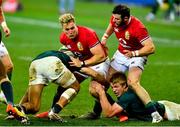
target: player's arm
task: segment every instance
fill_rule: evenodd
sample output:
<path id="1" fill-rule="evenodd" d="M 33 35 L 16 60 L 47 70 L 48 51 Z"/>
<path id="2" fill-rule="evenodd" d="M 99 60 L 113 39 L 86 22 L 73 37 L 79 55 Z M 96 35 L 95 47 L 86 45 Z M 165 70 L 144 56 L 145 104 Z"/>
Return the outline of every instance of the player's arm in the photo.
<path id="1" fill-rule="evenodd" d="M 139 56 L 146 56 L 154 53 L 155 51 L 155 47 L 151 38 L 149 36 L 149 38 L 142 42 L 143 46 L 139 51 Z"/>
<path id="2" fill-rule="evenodd" d="M 112 23 L 110 23 L 107 28 L 101 39 L 101 41 L 102 45 L 106 45 L 107 40 L 111 35 L 113 32 L 113 28 L 111 24 Z"/>
<path id="3" fill-rule="evenodd" d="M 90 59 L 84 61 L 85 66 L 90 66 L 95 65 L 104 61 L 105 61 L 106 57 L 107 58 L 101 44 L 99 42 L 98 44 L 90 49 L 90 50 L 93 55 Z"/>
<path id="4" fill-rule="evenodd" d="M 1 6 L 0 9 L 0 22 L 2 29 L 3 27 L 3 32 L 4 32 L 6 37 L 8 37 L 10 34 L 10 30 L 7 25 L 5 19 L 4 14 Z"/>
<path id="5" fill-rule="evenodd" d="M 87 67 L 82 67 L 80 71 L 85 74 L 92 77 L 93 79 L 105 86 L 109 86 L 109 84 L 106 80 L 104 76 L 104 75 L 101 74 L 95 71 L 91 68 Z"/>
<path id="6" fill-rule="evenodd" d="M 77 58 L 75 58 L 71 57 L 72 62 L 70 62 L 68 63 L 72 66 L 80 67 L 87 66 L 92 66 L 102 62 L 105 61 L 106 57 L 106 56 L 101 44 L 99 42 L 98 44 L 90 49 L 91 52 L 93 56 L 90 58 L 84 61 L 81 61 Z"/>
<path id="7" fill-rule="evenodd" d="M 123 108 L 115 102 L 113 105 L 110 104 L 106 96 L 104 89 L 101 84 L 96 84 L 96 85 L 92 87 L 94 87 L 96 91 L 99 96 L 100 101 L 103 113 L 105 117 L 113 117 L 122 112 L 123 110 Z"/>
<path id="8" fill-rule="evenodd" d="M 155 47 L 151 38 L 149 36 L 149 38 L 143 41 L 142 43 L 143 47 L 141 49 L 134 51 L 124 50 L 126 56 L 131 58 L 131 57 L 146 56 L 154 53 L 155 51 Z"/>

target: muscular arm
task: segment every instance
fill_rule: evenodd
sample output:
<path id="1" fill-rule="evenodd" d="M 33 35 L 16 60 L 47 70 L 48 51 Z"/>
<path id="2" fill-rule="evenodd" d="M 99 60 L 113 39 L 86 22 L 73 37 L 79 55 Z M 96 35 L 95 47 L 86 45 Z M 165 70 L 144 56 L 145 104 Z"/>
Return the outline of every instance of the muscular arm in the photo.
<path id="1" fill-rule="evenodd" d="M 143 46 L 139 51 L 139 56 L 144 56 L 152 54 L 155 52 L 155 47 L 151 38 L 148 38 L 148 39 L 143 42 L 142 41 Z"/>
<path id="2" fill-rule="evenodd" d="M 90 50 L 93 55 L 90 59 L 84 61 L 86 66 L 89 66 L 97 64 L 103 62 L 106 58 L 106 56 L 101 44 L 100 43 L 98 44 L 94 47 L 90 49 Z"/>
<path id="3" fill-rule="evenodd" d="M 2 9 L 2 7 L 0 7 L 0 22 L 1 24 L 4 20 L 4 15 Z"/>
<path id="4" fill-rule="evenodd" d="M 2 8 L 1 6 L 0 8 L 0 21 L 1 27 L 2 27 L 6 37 L 8 37 L 10 34 L 10 30 L 7 26 L 4 15 Z"/>
<path id="5" fill-rule="evenodd" d="M 155 51 L 155 47 L 151 38 L 150 38 L 146 39 L 146 40 L 142 42 L 143 47 L 141 49 L 134 51 L 124 50 L 125 56 L 130 57 L 130 58 L 133 57 L 133 51 L 135 55 L 136 56 L 146 56 L 154 53 Z M 138 55 L 136 55 L 135 51 L 136 52 L 138 52 Z"/>
<path id="6" fill-rule="evenodd" d="M 99 73 L 88 67 L 83 67 L 82 69 L 81 67 L 81 72 L 86 74 L 92 77 L 93 79 L 102 84 L 105 86 L 108 86 L 109 88 L 109 84 L 106 80 L 104 76 L 105 75 L 102 75 Z"/>
<path id="7" fill-rule="evenodd" d="M 105 61 L 106 57 L 106 56 L 101 44 L 100 43 L 98 44 L 94 47 L 90 49 L 90 50 L 93 55 L 92 57 L 84 61 L 85 66 L 92 66 L 102 62 Z M 78 59 L 80 58 L 75 58 L 71 57 L 72 62 L 70 62 L 68 63 L 72 66 L 81 67 L 82 65 L 81 63 L 83 62 Z"/>
<path id="8" fill-rule="evenodd" d="M 101 43 L 104 45 L 106 45 L 106 42 L 109 37 L 110 37 L 113 32 L 113 28 L 111 24 L 109 24 L 101 40 Z"/>

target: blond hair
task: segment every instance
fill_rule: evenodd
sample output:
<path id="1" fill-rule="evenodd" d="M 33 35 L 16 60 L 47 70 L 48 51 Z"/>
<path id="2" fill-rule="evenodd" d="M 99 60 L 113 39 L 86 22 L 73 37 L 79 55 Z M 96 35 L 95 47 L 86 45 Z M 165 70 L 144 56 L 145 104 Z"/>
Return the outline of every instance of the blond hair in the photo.
<path id="1" fill-rule="evenodd" d="M 59 22 L 62 24 L 60 25 L 66 24 L 72 21 L 75 22 L 75 18 L 72 14 L 68 13 L 66 14 L 64 14 L 59 17 Z"/>

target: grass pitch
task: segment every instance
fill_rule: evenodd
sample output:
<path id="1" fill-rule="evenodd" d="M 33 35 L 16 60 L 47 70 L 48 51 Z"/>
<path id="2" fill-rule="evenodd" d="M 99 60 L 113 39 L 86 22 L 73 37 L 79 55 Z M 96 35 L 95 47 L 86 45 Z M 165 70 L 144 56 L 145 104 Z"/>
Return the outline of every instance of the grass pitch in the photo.
<path id="1" fill-rule="evenodd" d="M 25 92 L 28 85 L 28 68 L 31 60 L 38 54 L 46 50 L 59 49 L 60 45 L 59 40 L 59 35 L 61 31 L 58 21 L 59 16 L 57 3 L 55 1 L 47 0 L 25 0 L 27 1 L 22 1 L 24 6 L 24 11 L 13 14 L 5 14 L 7 22 L 10 28 L 12 33 L 10 38 L 2 38 L 7 47 L 12 58 L 14 65 L 13 79 L 12 80 L 14 91 L 14 99 L 15 103 L 18 103 Z M 180 68 L 180 56 L 179 52 L 180 48 L 180 19 L 176 19 L 176 21 L 171 23 L 167 22 L 162 19 L 162 12 L 158 13 L 157 21 L 151 22 L 144 21 L 146 14 L 151 10 L 147 8 L 132 6 L 131 9 L 132 14 L 139 18 L 147 27 L 153 39 L 156 46 L 156 53 L 150 56 L 147 65 L 143 74 L 141 83 L 151 96 L 153 100 L 164 100 L 164 99 L 180 103 L 180 78 L 179 74 Z M 135 121 L 131 121 L 120 123 L 117 118 L 109 119 L 102 117 L 102 119 L 91 121 L 69 117 L 73 115 L 78 116 L 92 110 L 93 104 L 93 99 L 88 92 L 89 80 L 85 80 L 81 85 L 81 90 L 75 99 L 68 105 L 64 108 L 60 114 L 68 122 L 64 123 L 53 122 L 46 119 L 36 119 L 33 115 L 29 115 L 31 122 L 30 126 L 180 126 L 180 121 L 165 121 L 154 125 L 149 122 Z M 96 30 L 100 39 L 109 23 L 109 21 L 114 4 L 100 3 L 89 3 L 78 1 L 76 1 L 75 10 L 74 14 L 76 18 L 77 24 L 88 26 Z M 41 108 L 40 112 L 48 110 L 51 104 L 52 99 L 57 87 L 56 85 L 50 85 L 44 89 L 43 94 Z M 6 115 L 5 110 L 6 106 L 0 103 L 0 126 L 22 126 L 17 120 L 8 121 L 4 119 Z M 109 39 L 108 44 L 110 51 L 110 58 L 116 49 L 118 44 L 114 35 Z M 111 89 L 109 91 L 113 96 Z"/>

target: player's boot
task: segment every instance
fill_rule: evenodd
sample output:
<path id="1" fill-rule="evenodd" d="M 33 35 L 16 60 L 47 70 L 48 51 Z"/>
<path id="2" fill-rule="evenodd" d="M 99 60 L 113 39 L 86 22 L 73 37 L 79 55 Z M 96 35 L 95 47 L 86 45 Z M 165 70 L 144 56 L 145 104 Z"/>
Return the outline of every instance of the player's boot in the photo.
<path id="1" fill-rule="evenodd" d="M 35 117 L 40 118 L 48 118 L 48 113 L 50 112 L 47 111 L 45 112 L 43 112 L 38 114 L 37 113 Z"/>
<path id="2" fill-rule="evenodd" d="M 120 114 L 119 116 L 119 120 L 120 122 L 124 122 L 128 120 L 128 116 L 123 114 Z"/>
<path id="3" fill-rule="evenodd" d="M 153 119 L 152 118 L 152 123 L 158 123 L 162 121 L 163 121 L 163 119 L 159 114 L 157 111 L 155 113 L 154 111 L 151 115 Z"/>
<path id="4" fill-rule="evenodd" d="M 48 118 L 53 121 L 66 122 L 62 119 L 64 118 L 61 118 L 58 114 L 53 112 L 54 111 L 50 111 L 48 114 Z"/>
<path id="5" fill-rule="evenodd" d="M 100 118 L 100 116 L 93 112 L 89 112 L 86 114 L 82 115 L 79 117 L 77 118 L 90 120 L 95 120 Z"/>
<path id="6" fill-rule="evenodd" d="M 21 122 L 23 124 L 29 124 L 29 120 L 28 117 L 21 111 L 17 109 L 19 108 L 15 107 L 14 107 L 10 104 L 8 104 L 7 106 L 6 113 L 7 111 L 8 115 L 10 115 L 14 116 L 14 118 Z"/>

